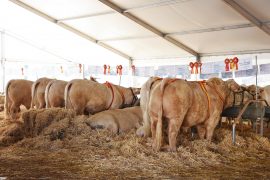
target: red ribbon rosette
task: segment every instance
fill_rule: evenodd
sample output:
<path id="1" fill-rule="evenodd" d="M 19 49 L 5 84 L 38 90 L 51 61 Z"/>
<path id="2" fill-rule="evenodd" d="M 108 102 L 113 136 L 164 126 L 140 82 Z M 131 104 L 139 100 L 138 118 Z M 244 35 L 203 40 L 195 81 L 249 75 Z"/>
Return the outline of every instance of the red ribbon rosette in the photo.
<path id="1" fill-rule="evenodd" d="M 191 69 L 191 74 L 193 74 L 194 63 L 192 62 L 191 61 L 189 65 Z"/>
<path id="2" fill-rule="evenodd" d="M 122 74 L 122 69 L 123 69 L 122 65 L 119 65 L 118 68 L 118 72 L 121 77 Z"/>
<path id="3" fill-rule="evenodd" d="M 106 74 L 107 65 L 105 63 L 103 67 L 104 67 L 104 72 L 103 72 L 105 76 Z"/>
<path id="4" fill-rule="evenodd" d="M 234 57 L 233 60 L 234 66 L 237 71 L 238 69 L 238 65 L 239 59 L 236 57 Z"/>
<path id="5" fill-rule="evenodd" d="M 135 65 L 133 65 L 131 66 L 132 70 L 132 73 L 134 76 L 135 72 Z"/>
<path id="6" fill-rule="evenodd" d="M 197 62 L 194 63 L 195 70 L 195 74 L 198 74 L 198 71 L 199 63 Z"/>
<path id="7" fill-rule="evenodd" d="M 108 65 L 108 74 L 110 74 L 110 65 Z"/>
<path id="8" fill-rule="evenodd" d="M 117 64 L 116 69 L 117 76 L 119 73 L 119 66 Z"/>
<path id="9" fill-rule="evenodd" d="M 82 73 L 82 64 L 79 64 L 79 73 Z"/>
<path id="10" fill-rule="evenodd" d="M 234 64 L 233 59 L 230 59 L 230 70 L 233 70 L 234 68 Z"/>
<path id="11" fill-rule="evenodd" d="M 227 58 L 226 57 L 225 62 L 224 60 L 226 67 L 225 65 L 225 70 L 228 71 L 229 71 L 230 67 L 229 69 L 230 60 Z"/>

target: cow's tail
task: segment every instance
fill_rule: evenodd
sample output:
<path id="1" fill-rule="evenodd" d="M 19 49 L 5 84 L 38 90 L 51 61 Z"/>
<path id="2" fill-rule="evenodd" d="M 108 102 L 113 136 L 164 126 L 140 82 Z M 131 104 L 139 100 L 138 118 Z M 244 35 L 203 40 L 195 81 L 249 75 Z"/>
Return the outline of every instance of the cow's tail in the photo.
<path id="1" fill-rule="evenodd" d="M 10 100 L 8 92 L 9 87 L 12 81 L 11 79 L 7 84 L 6 86 L 5 93 L 6 93 L 5 96 L 5 102 L 4 106 L 5 114 L 5 119 L 7 119 L 9 114 L 9 108 Z"/>
<path id="2" fill-rule="evenodd" d="M 36 92 L 37 86 L 38 86 L 40 82 L 39 81 L 35 81 L 37 82 L 34 82 L 31 88 L 31 95 L 32 99 L 31 104 L 31 110 L 34 106 L 34 104 Z"/>
<path id="3" fill-rule="evenodd" d="M 65 87 L 64 97 L 65 103 L 65 108 L 67 109 L 71 107 L 68 105 L 71 105 L 70 97 L 69 96 L 69 92 L 72 85 L 72 82 L 69 82 Z"/>
<path id="4" fill-rule="evenodd" d="M 46 109 L 49 108 L 50 108 L 49 99 L 49 91 L 51 87 L 54 82 L 54 80 L 53 80 L 49 82 L 46 87 L 45 92 L 45 97 Z"/>
<path id="5" fill-rule="evenodd" d="M 154 77 L 152 78 L 147 83 L 145 88 L 146 90 L 146 102 L 145 102 L 146 104 L 143 117 L 144 119 L 142 120 L 144 120 L 143 124 L 145 131 L 144 129 L 145 133 L 144 136 L 147 137 L 151 136 L 151 125 L 148 109 L 150 108 L 148 108 L 150 96 L 150 92 L 153 84 L 154 82 L 161 79 L 162 78 Z"/>
<path id="6" fill-rule="evenodd" d="M 158 112 L 158 117 L 156 129 L 156 136 L 155 141 L 156 139 L 155 146 L 156 144 L 155 150 L 158 151 L 161 149 L 163 137 L 162 129 L 163 109 L 163 99 L 164 91 L 166 86 L 170 80 L 169 78 L 164 78 L 166 79 L 163 79 L 160 85 L 160 104 Z"/>

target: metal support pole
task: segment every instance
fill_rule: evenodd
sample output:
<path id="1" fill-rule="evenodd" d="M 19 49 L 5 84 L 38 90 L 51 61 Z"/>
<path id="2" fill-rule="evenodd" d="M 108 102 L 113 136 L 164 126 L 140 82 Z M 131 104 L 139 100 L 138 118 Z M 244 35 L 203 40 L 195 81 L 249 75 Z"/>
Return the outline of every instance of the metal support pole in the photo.
<path id="1" fill-rule="evenodd" d="M 235 133 L 236 122 L 234 121 L 232 128 L 232 137 L 233 145 L 235 145 L 236 139 L 236 131 Z"/>
<path id="2" fill-rule="evenodd" d="M 256 101 L 258 98 L 257 94 L 258 90 L 258 68 L 257 55 L 255 56 L 256 68 Z"/>
<path id="3" fill-rule="evenodd" d="M 263 136 L 264 120 L 264 115 L 265 114 L 261 113 L 260 120 L 260 135 Z M 261 108 L 265 108 L 263 105 Z"/>

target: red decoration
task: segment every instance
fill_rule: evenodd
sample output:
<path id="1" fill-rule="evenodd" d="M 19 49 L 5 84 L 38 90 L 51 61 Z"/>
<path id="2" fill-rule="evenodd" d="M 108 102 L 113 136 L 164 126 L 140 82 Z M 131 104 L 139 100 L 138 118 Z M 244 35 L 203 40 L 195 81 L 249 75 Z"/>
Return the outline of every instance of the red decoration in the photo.
<path id="1" fill-rule="evenodd" d="M 131 66 L 132 70 L 132 75 L 135 75 L 135 65 L 133 65 Z"/>
<path id="2" fill-rule="evenodd" d="M 233 70 L 234 68 L 234 64 L 233 59 L 230 59 L 230 70 Z"/>
<path id="3" fill-rule="evenodd" d="M 110 74 L 110 65 L 108 65 L 108 74 Z"/>
<path id="4" fill-rule="evenodd" d="M 21 68 L 21 71 L 23 77 L 24 75 L 24 68 Z"/>
<path id="5" fill-rule="evenodd" d="M 191 74 L 195 73 L 193 72 L 194 64 L 193 62 L 192 62 L 191 61 L 189 65 L 191 69 Z"/>
<path id="6" fill-rule="evenodd" d="M 122 73 L 122 69 L 123 69 L 122 65 L 118 65 L 117 68 L 118 66 L 118 73 L 121 77 Z"/>
<path id="7" fill-rule="evenodd" d="M 238 69 L 238 65 L 239 59 L 236 57 L 234 57 L 233 60 L 234 66 L 237 71 Z"/>
<path id="8" fill-rule="evenodd" d="M 119 70 L 119 66 L 117 64 L 116 68 L 116 72 L 118 76 Z"/>
<path id="9" fill-rule="evenodd" d="M 232 59 L 226 58 L 224 62 L 225 62 L 226 66 L 225 65 L 225 70 L 228 71 L 238 70 L 238 65 L 239 59 L 236 57 L 235 57 Z"/>
<path id="10" fill-rule="evenodd" d="M 225 65 L 225 70 L 228 71 L 231 69 L 229 67 L 230 61 L 227 57 L 225 60 L 225 62 L 224 60 L 226 67 Z"/>
<path id="11" fill-rule="evenodd" d="M 82 73 L 82 64 L 79 64 L 79 73 Z"/>
<path id="12" fill-rule="evenodd" d="M 198 62 L 196 62 L 194 63 L 195 69 L 195 74 L 198 74 L 198 69 L 199 65 Z"/>
<path id="13" fill-rule="evenodd" d="M 105 63 L 103 67 L 104 67 L 104 75 L 106 75 L 106 73 L 107 65 Z"/>

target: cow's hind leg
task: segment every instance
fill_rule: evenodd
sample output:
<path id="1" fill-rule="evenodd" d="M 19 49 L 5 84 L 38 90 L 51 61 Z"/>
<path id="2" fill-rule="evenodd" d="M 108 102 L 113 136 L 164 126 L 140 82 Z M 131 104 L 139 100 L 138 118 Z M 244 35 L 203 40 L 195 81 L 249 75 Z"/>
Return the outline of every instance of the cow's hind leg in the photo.
<path id="1" fill-rule="evenodd" d="M 176 142 L 179 131 L 183 121 L 184 115 L 182 115 L 179 117 L 171 118 L 169 121 L 169 131 L 168 135 L 169 139 L 169 150 L 174 152 L 175 150 L 176 152 Z"/>
<path id="2" fill-rule="evenodd" d="M 151 121 L 151 131 L 152 135 L 153 145 L 152 144 L 153 148 L 156 148 L 156 142 L 155 144 L 156 140 L 156 131 L 158 118 L 154 116 L 152 116 L 150 117 Z"/>
<path id="3" fill-rule="evenodd" d="M 220 116 L 216 114 L 213 114 L 212 117 L 209 118 L 208 123 L 206 127 L 206 139 L 209 141 L 213 140 L 212 139 L 213 134 L 214 130 L 218 123 L 219 118 Z"/>
<path id="4" fill-rule="evenodd" d="M 16 120 L 17 118 L 17 114 L 19 113 L 20 109 L 19 105 L 15 103 L 12 103 L 11 107 L 10 108 L 10 112 L 11 118 L 12 120 Z"/>
<path id="5" fill-rule="evenodd" d="M 206 133 L 206 129 L 204 125 L 199 125 L 195 126 L 197 127 L 198 134 L 200 139 L 205 139 Z"/>
<path id="6" fill-rule="evenodd" d="M 76 113 L 76 115 L 83 115 L 85 111 L 85 108 L 83 108 L 79 106 L 75 106 L 74 109 Z"/>

